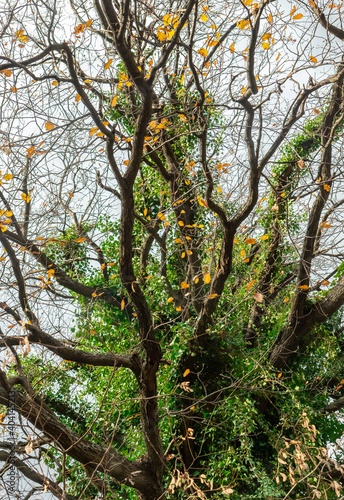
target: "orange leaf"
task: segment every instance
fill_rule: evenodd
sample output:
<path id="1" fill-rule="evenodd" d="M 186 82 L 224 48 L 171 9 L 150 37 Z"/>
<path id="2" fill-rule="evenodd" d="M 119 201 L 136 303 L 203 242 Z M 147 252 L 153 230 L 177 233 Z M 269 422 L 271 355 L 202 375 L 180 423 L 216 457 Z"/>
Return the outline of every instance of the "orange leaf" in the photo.
<path id="1" fill-rule="evenodd" d="M 77 93 L 75 97 L 75 102 L 79 102 L 81 100 L 81 96 Z"/>
<path id="2" fill-rule="evenodd" d="M 89 135 L 92 136 L 98 129 L 98 127 L 92 127 L 89 132 Z"/>
<path id="3" fill-rule="evenodd" d="M 171 297 L 167 300 L 167 303 L 170 303 L 174 301 L 174 299 L 175 298 Z"/>
<path id="4" fill-rule="evenodd" d="M 4 74 L 6 77 L 10 77 L 12 75 L 12 71 L 8 69 L 3 69 L 5 70 L 1 70 L 0 73 Z"/>
<path id="5" fill-rule="evenodd" d="M 190 369 L 186 369 L 184 373 L 183 374 L 183 378 L 187 376 L 190 372 Z"/>
<path id="6" fill-rule="evenodd" d="M 121 310 L 123 310 L 125 306 L 125 302 L 124 299 L 122 299 L 121 304 Z"/>
<path id="7" fill-rule="evenodd" d="M 327 223 L 328 222 L 323 222 L 320 224 L 322 228 L 328 228 L 332 227 L 332 225 Z"/>
<path id="8" fill-rule="evenodd" d="M 246 287 L 246 290 L 249 291 L 250 289 L 254 284 L 256 280 L 253 280 L 249 282 Z"/>
<path id="9" fill-rule="evenodd" d="M 244 242 L 247 244 L 253 244 L 257 241 L 253 238 L 249 238 Z"/>
<path id="10" fill-rule="evenodd" d="M 303 16 L 303 14 L 299 13 L 300 14 L 295 14 L 297 15 L 293 16 L 293 20 L 298 20 L 302 18 Z"/>
<path id="11" fill-rule="evenodd" d="M 35 152 L 35 147 L 33 146 L 31 147 L 26 150 L 27 152 L 27 156 L 29 157 L 33 156 L 33 155 Z"/>
<path id="12" fill-rule="evenodd" d="M 45 127 L 47 131 L 53 130 L 55 127 L 55 125 L 51 122 L 49 121 L 45 123 Z"/>
<path id="13" fill-rule="evenodd" d="M 313 56 L 309 56 L 310 59 L 314 64 L 317 63 L 317 58 Z"/>
<path id="14" fill-rule="evenodd" d="M 321 285 L 326 286 L 327 286 L 331 283 L 327 280 L 323 280 L 321 283 Z"/>
<path id="15" fill-rule="evenodd" d="M 304 290 L 309 289 L 309 286 L 307 285 L 302 285 L 297 288 Z"/>
<path id="16" fill-rule="evenodd" d="M 109 69 L 113 61 L 112 57 L 111 60 L 110 58 L 104 66 L 105 71 L 106 70 Z"/>
<path id="17" fill-rule="evenodd" d="M 93 21 L 92 19 L 89 19 L 86 23 L 85 25 L 87 28 L 90 27 Z"/>
<path id="18" fill-rule="evenodd" d="M 189 288 L 190 285 L 184 281 L 181 283 L 181 289 L 185 289 Z"/>
<path id="19" fill-rule="evenodd" d="M 111 106 L 113 107 L 116 106 L 118 98 L 117 94 L 116 96 L 114 96 L 111 102 Z"/>
<path id="20" fill-rule="evenodd" d="M 87 240 L 87 238 L 78 238 L 74 241 L 79 243 L 83 242 Z"/>
<path id="21" fill-rule="evenodd" d="M 325 189 L 328 193 L 330 191 L 331 187 L 330 185 L 326 184 L 324 184 L 324 191 Z"/>

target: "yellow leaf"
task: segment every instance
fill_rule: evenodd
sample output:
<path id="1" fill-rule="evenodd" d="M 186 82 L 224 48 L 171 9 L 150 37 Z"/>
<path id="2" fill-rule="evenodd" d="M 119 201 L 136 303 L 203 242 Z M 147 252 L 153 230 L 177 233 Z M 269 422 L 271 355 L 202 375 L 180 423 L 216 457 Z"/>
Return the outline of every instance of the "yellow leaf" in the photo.
<path id="1" fill-rule="evenodd" d="M 112 57 L 111 60 L 110 58 L 104 66 L 105 71 L 106 70 L 109 69 L 113 61 Z"/>
<path id="2" fill-rule="evenodd" d="M 200 206 L 207 208 L 208 208 L 208 205 L 206 201 L 204 200 L 199 196 L 197 196 L 197 200 Z"/>
<path id="3" fill-rule="evenodd" d="M 324 190 L 328 191 L 329 192 L 331 188 L 331 186 L 327 184 L 324 184 Z"/>
<path id="4" fill-rule="evenodd" d="M 246 290 L 249 291 L 251 287 L 252 287 L 256 280 L 253 280 L 249 282 L 246 287 Z"/>
<path id="5" fill-rule="evenodd" d="M 295 5 L 294 5 L 290 13 L 290 17 L 293 15 L 296 9 Z"/>
<path id="6" fill-rule="evenodd" d="M 302 18 L 303 16 L 303 14 L 299 13 L 300 14 L 295 14 L 297 15 L 293 16 L 293 20 L 298 20 Z"/>
<path id="7" fill-rule="evenodd" d="M 278 374 L 278 378 L 281 378 L 282 376 L 282 372 L 281 372 Z"/>
<path id="8" fill-rule="evenodd" d="M 198 53 L 204 57 L 206 57 L 208 53 L 207 49 L 203 48 L 200 49 L 196 52 Z"/>
<path id="9" fill-rule="evenodd" d="M 21 198 L 28 203 L 30 202 L 31 198 L 30 194 L 26 195 L 25 193 L 21 193 Z"/>
<path id="10" fill-rule="evenodd" d="M 250 27 L 250 23 L 249 20 L 242 20 L 238 22 L 237 25 L 239 28 L 240 29 L 244 30 L 245 28 Z"/>
<path id="11" fill-rule="evenodd" d="M 178 114 L 179 118 L 184 122 L 187 122 L 187 119 L 185 115 L 183 114 Z"/>
<path id="12" fill-rule="evenodd" d="M 122 299 L 121 304 L 121 310 L 123 310 L 125 306 L 125 302 L 124 299 Z"/>
<path id="13" fill-rule="evenodd" d="M 271 33 L 270 33 L 266 32 L 268 33 L 263 34 L 262 39 L 262 41 L 269 41 L 271 37 Z"/>
<path id="14" fill-rule="evenodd" d="M 144 212 L 144 216 L 147 216 L 148 210 L 149 209 L 145 208 L 143 214 Z"/>
<path id="15" fill-rule="evenodd" d="M 101 264 L 101 270 L 104 270 L 105 268 L 105 264 L 103 264 L 105 263 Z"/>
<path id="16" fill-rule="evenodd" d="M 266 42 L 265 41 L 262 45 L 262 49 L 263 47 L 266 51 L 267 50 L 270 48 L 270 44 Z"/>
<path id="17" fill-rule="evenodd" d="M 111 106 L 113 107 L 116 106 L 118 98 L 117 94 L 116 96 L 114 96 L 111 102 Z"/>
<path id="18" fill-rule="evenodd" d="M 156 35 L 159 40 L 159 41 L 163 41 L 167 39 L 168 37 L 167 33 L 166 33 L 164 28 L 159 27 Z"/>
<path id="19" fill-rule="evenodd" d="M 181 289 L 185 289 L 189 288 L 190 285 L 184 281 L 181 283 Z"/>
<path id="20" fill-rule="evenodd" d="M 77 93 L 75 97 L 75 102 L 79 102 L 81 100 L 81 96 Z"/>
<path id="21" fill-rule="evenodd" d="M 253 244 L 257 241 L 253 238 L 249 238 L 244 242 L 247 244 Z"/>
<path id="22" fill-rule="evenodd" d="M 11 180 L 13 178 L 12 174 L 5 174 L 3 178 L 3 180 Z"/>
<path id="23" fill-rule="evenodd" d="M 185 258 L 185 254 L 186 255 L 184 251 L 181 256 L 181 258 Z"/>
<path id="24" fill-rule="evenodd" d="M 174 299 L 175 298 L 171 297 L 167 300 L 167 303 L 170 303 L 174 301 Z"/>
<path id="25" fill-rule="evenodd" d="M 51 122 L 49 121 L 45 123 L 45 127 L 47 131 L 53 130 L 55 127 L 55 125 Z"/>
<path id="26" fill-rule="evenodd" d="M 184 373 L 183 374 L 183 378 L 187 376 L 190 372 L 190 369 L 186 369 Z"/>
<path id="27" fill-rule="evenodd" d="M 193 252 L 189 250 L 187 250 L 186 253 L 188 255 L 192 255 Z"/>
<path id="28" fill-rule="evenodd" d="M 89 135 L 92 136 L 98 129 L 98 127 L 92 127 L 89 132 Z"/>
<path id="29" fill-rule="evenodd" d="M 260 238 L 260 240 L 267 240 L 269 237 L 269 235 L 265 234 L 266 235 L 262 235 Z"/>
<path id="30" fill-rule="evenodd" d="M 235 46 L 234 42 L 230 45 L 229 49 L 231 53 L 234 53 L 235 51 Z"/>
<path id="31" fill-rule="evenodd" d="M 15 87 L 11 87 L 10 89 L 12 93 L 16 93 L 17 92 L 17 88 L 14 86 Z"/>
<path id="32" fill-rule="evenodd" d="M 271 23 L 272 23 L 272 14 L 270 13 L 268 17 L 268 22 Z"/>
<path id="33" fill-rule="evenodd" d="M 236 245 L 238 243 L 238 239 L 236 238 L 235 237 L 233 241 Z"/>
<path id="34" fill-rule="evenodd" d="M 203 13 L 200 18 L 203 22 L 206 22 L 208 19 L 208 17 Z"/>
<path id="35" fill-rule="evenodd" d="M 168 26 L 170 23 L 171 25 L 172 19 L 170 14 L 166 14 L 163 18 L 163 22 L 165 26 Z"/>
<path id="36" fill-rule="evenodd" d="M 219 295 L 216 293 L 212 293 L 214 294 L 209 295 L 208 299 L 209 297 L 209 299 L 213 299 L 217 297 Z"/>
<path id="37" fill-rule="evenodd" d="M 177 307 L 176 306 L 176 311 L 180 312 L 181 310 L 181 306 Z"/>
<path id="38" fill-rule="evenodd" d="M 55 81 L 52 82 L 52 86 L 56 86 L 59 85 L 59 82 L 55 80 Z"/>
<path id="39" fill-rule="evenodd" d="M 179 226 L 183 227 L 184 226 L 184 222 L 182 221 L 178 221 Z"/>
<path id="40" fill-rule="evenodd" d="M 209 284 L 211 282 L 211 278 L 210 273 L 208 273 L 203 276 L 203 280 L 205 284 Z"/>
<path id="41" fill-rule="evenodd" d="M 313 62 L 314 64 L 317 63 L 317 58 L 313 56 L 309 56 L 309 57 L 312 63 Z"/>
<path id="42" fill-rule="evenodd" d="M 103 132 L 100 132 L 96 133 L 96 136 L 99 137 L 103 137 L 104 135 L 104 133 Z"/>

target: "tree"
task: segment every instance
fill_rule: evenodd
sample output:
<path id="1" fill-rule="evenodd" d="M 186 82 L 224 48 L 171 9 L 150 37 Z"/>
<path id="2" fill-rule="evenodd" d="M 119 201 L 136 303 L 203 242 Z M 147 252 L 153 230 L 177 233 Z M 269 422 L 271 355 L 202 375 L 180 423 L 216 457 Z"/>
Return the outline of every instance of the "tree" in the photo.
<path id="1" fill-rule="evenodd" d="M 138 498 L 149 500 L 164 498 L 337 498 L 344 483 L 340 440 L 342 432 L 344 338 L 342 320 L 344 298 L 343 253 L 341 233 L 343 204 L 342 137 L 344 73 L 340 6 L 312 2 L 280 5 L 273 2 L 165 2 L 101 0 L 78 2 L 55 1 L 25 3 L 8 1 L 4 7 L 1 37 L 0 76 L 3 88 L 1 202 L 1 344 L 0 399 L 4 432 L 0 460 L 14 465 L 29 481 L 27 499 L 40 488 L 59 498 Z M 13 449 L 6 435 L 11 407 L 19 414 L 20 434 Z"/>

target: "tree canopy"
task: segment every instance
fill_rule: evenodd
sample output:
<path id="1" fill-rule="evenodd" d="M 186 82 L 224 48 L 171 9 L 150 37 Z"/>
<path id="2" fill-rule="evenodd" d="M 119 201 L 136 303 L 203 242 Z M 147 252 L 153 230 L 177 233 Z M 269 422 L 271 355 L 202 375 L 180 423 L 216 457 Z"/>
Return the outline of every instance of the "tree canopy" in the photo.
<path id="1" fill-rule="evenodd" d="M 341 5 L 311 0 L 307 2 L 157 0 L 7 0 L 2 4 L 0 43 L 1 120 L 0 241 L 0 346 L 1 464 L 14 466 L 20 478 L 18 487 L 27 499 L 41 491 L 42 498 L 75 499 L 290 499 L 339 498 L 344 484 L 344 460 L 342 447 L 344 395 L 344 329 L 342 320 L 344 299 L 343 228 L 344 189 L 342 140 L 344 67 Z M 18 432 L 14 446 L 8 436 L 12 409 L 18 414 Z M 13 496 L 3 467 L 2 492 Z"/>

